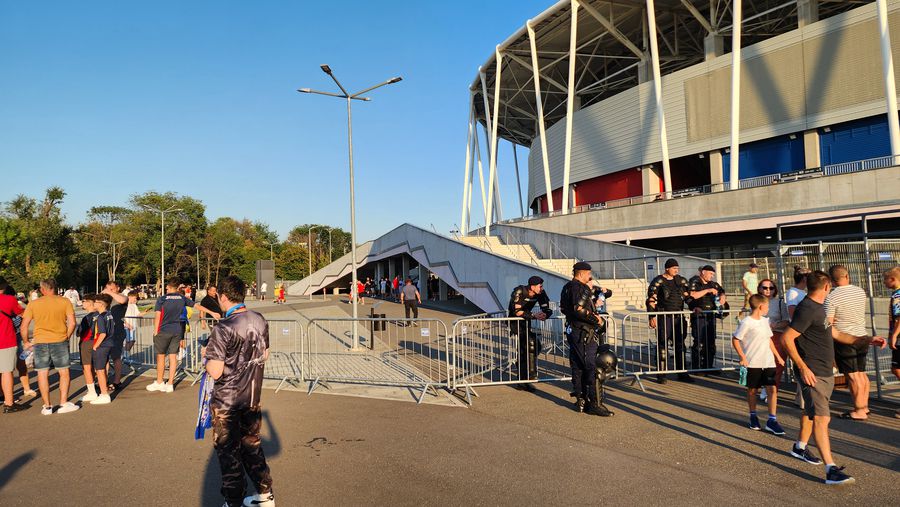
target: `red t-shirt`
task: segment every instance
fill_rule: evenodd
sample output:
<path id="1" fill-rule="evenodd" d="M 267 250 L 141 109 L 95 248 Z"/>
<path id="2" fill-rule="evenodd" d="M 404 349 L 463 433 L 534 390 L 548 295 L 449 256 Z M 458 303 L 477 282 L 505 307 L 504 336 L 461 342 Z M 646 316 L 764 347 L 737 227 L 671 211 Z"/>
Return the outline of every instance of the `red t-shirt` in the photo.
<path id="1" fill-rule="evenodd" d="M 357 291 L 360 295 L 361 294 L 365 292 L 365 286 L 363 283 L 358 281 L 357 284 Z"/>
<path id="2" fill-rule="evenodd" d="M 0 349 L 3 349 L 17 346 L 15 330 L 12 320 L 7 315 L 11 316 L 21 315 L 23 310 L 14 296 L 4 294 L 0 294 L 0 310 L 6 314 L 0 314 Z"/>

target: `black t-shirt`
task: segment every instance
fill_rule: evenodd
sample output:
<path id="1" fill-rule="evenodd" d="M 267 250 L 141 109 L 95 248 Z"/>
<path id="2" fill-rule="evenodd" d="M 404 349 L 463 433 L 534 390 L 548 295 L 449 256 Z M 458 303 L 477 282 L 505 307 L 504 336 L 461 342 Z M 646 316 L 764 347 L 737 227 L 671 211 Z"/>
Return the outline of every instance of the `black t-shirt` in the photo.
<path id="1" fill-rule="evenodd" d="M 725 292 L 723 288 L 716 281 L 712 280 L 704 283 L 700 276 L 693 276 L 689 282 L 689 291 L 694 292 L 706 290 L 712 288 L 716 289 L 716 294 L 720 295 Z M 712 294 L 708 294 L 696 299 L 691 299 L 687 302 L 690 309 L 699 308 L 702 310 L 716 310 L 715 300 L 716 295 Z"/>
<path id="2" fill-rule="evenodd" d="M 267 321 L 258 313 L 251 310 L 240 313 L 235 313 L 219 322 L 212 330 L 205 356 L 209 360 L 219 360 L 224 362 L 224 370 L 222 376 L 215 381 L 213 394 L 210 404 L 212 408 L 227 410 L 241 410 L 259 406 L 264 366 L 264 355 L 269 346 L 269 337 Z"/>
<path id="3" fill-rule="evenodd" d="M 200 305 L 210 311 L 220 314 L 224 313 L 221 310 L 216 298 L 209 295 L 206 295 L 201 301 Z"/>
<path id="4" fill-rule="evenodd" d="M 124 319 L 128 304 L 120 304 L 114 300 L 108 311 L 112 317 L 115 325 L 115 330 L 112 337 L 115 341 L 115 342 L 120 344 L 125 341 L 126 333 L 124 325 Z"/>
<path id="5" fill-rule="evenodd" d="M 797 306 L 790 327 L 801 334 L 796 342 L 800 356 L 815 375 L 819 377 L 833 377 L 834 345 L 830 327 L 826 327 L 827 320 L 824 305 L 816 302 L 806 296 Z"/>

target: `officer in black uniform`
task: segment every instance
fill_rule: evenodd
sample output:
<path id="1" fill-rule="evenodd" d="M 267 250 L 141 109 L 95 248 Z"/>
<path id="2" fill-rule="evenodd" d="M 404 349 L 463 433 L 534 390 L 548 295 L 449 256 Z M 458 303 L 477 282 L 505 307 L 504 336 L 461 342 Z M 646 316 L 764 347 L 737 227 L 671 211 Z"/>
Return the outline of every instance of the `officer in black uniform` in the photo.
<path id="1" fill-rule="evenodd" d="M 578 262 L 573 267 L 573 279 L 563 287 L 560 298 L 560 309 L 566 318 L 566 336 L 569 347 L 569 356 L 572 373 L 576 410 L 606 417 L 612 414 L 598 401 L 596 388 L 597 376 L 597 354 L 600 329 L 604 324 L 594 304 L 592 287 L 589 285 L 592 278 L 590 265 L 585 262 Z"/>
<path id="2" fill-rule="evenodd" d="M 511 334 L 519 337 L 518 344 L 518 380 L 531 380 L 537 378 L 537 357 L 539 353 L 537 340 L 531 327 L 531 319 L 544 320 L 550 317 L 552 313 L 549 298 L 543 290 L 543 279 L 538 276 L 531 276 L 526 285 L 517 286 L 511 294 L 508 309 L 508 317 L 518 317 L 525 320 L 510 322 Z M 534 392 L 535 388 L 531 383 L 515 384 L 516 388 Z M 532 310 L 537 303 L 542 311 L 533 314 Z"/>
<path id="3" fill-rule="evenodd" d="M 692 365 L 694 369 L 710 369 L 714 367 L 716 348 L 716 311 L 721 309 L 727 302 L 724 288 L 714 280 L 715 270 L 713 266 L 705 265 L 699 269 L 699 274 L 692 277 L 689 281 L 689 289 L 690 299 L 687 306 L 693 311 L 691 319 L 693 343 L 691 348 L 692 354 Z"/>
<path id="4" fill-rule="evenodd" d="M 655 277 L 650 283 L 648 290 L 647 308 L 649 312 L 658 311 L 683 311 L 686 300 L 690 297 L 687 279 L 679 275 L 679 266 L 677 260 L 669 258 L 665 264 L 665 272 Z M 685 370 L 685 339 L 686 323 L 682 315 L 667 314 L 669 315 L 651 315 L 649 319 L 649 327 L 657 329 L 658 370 L 665 370 L 670 369 L 668 358 L 668 343 L 673 341 L 675 356 L 673 368 L 677 370 Z M 688 382 L 694 381 L 687 373 L 678 373 L 678 379 Z M 666 382 L 665 375 L 657 375 L 657 381 L 662 384 Z"/>

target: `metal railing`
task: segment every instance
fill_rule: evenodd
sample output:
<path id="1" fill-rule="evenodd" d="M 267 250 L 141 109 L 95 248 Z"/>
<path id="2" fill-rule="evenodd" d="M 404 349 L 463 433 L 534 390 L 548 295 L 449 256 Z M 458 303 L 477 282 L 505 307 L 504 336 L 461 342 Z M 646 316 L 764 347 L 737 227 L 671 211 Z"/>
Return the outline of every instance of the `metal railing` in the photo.
<path id="1" fill-rule="evenodd" d="M 417 401 L 421 403 L 425 395 L 430 391 L 436 394 L 436 387 L 447 387 L 449 358 L 448 351 L 449 334 L 444 323 L 438 319 L 358 318 L 360 334 L 355 341 L 352 335 L 352 318 L 323 318 L 310 320 L 303 342 L 301 368 L 306 379 L 310 381 L 309 394 L 319 385 L 328 386 L 329 382 L 342 383 L 363 383 L 376 385 L 417 387 L 422 389 Z"/>

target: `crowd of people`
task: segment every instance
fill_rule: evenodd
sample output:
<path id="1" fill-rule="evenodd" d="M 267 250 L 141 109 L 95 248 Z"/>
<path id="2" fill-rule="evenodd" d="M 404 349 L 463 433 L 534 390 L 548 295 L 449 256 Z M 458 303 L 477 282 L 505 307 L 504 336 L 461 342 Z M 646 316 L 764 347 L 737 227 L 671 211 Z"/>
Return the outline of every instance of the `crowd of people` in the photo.
<path id="1" fill-rule="evenodd" d="M 853 483 L 855 479 L 834 461 L 829 440 L 830 403 L 835 383 L 835 371 L 846 377 L 853 408 L 842 413 L 840 418 L 859 421 L 867 419 L 870 384 L 866 365 L 869 348 L 891 346 L 891 372 L 900 379 L 900 267 L 893 267 L 883 273 L 883 283 L 891 293 L 889 301 L 889 325 L 887 338 L 867 335 L 866 316 L 867 293 L 851 283 L 849 270 L 843 265 L 832 265 L 828 273 L 795 267 L 794 285 L 784 298 L 778 296 L 777 285 L 769 278 L 758 280 L 758 267 L 752 263 L 741 282 L 745 293 L 743 316 L 732 336 L 731 344 L 740 359 L 740 383 L 746 387 L 750 430 L 764 430 L 777 436 L 786 434 L 777 419 L 778 391 L 786 363 L 791 362 L 798 385 L 797 401 L 802 410 L 799 436 L 788 453 L 807 463 L 825 466 L 825 484 Z M 657 382 L 666 383 L 665 371 L 677 371 L 680 381 L 695 382 L 688 372 L 708 373 L 716 371 L 716 320 L 727 317 L 730 310 L 724 288 L 715 281 L 715 267 L 706 264 L 689 281 L 680 275 L 676 259 L 667 259 L 664 272 L 650 281 L 646 300 L 650 327 L 657 331 Z M 602 383 L 617 361 L 603 338 L 604 314 L 598 307 L 598 301 L 613 294 L 592 282 L 591 265 L 580 261 L 573 266 L 573 279 L 561 290 L 559 307 L 564 317 L 576 411 L 601 416 L 613 415 L 603 404 Z M 527 321 L 548 319 L 552 312 L 540 277 L 532 276 L 526 285 L 516 287 L 510 297 L 508 316 L 524 319 L 511 323 L 511 334 L 519 336 L 518 382 L 536 380 L 536 363 L 540 348 Z M 762 426 L 757 411 L 758 397 L 768 404 L 768 418 Z M 693 339 L 690 364 L 685 343 L 688 317 Z M 815 456 L 807 445 L 814 439 L 822 458 Z M 670 345 L 674 350 L 674 361 L 670 362 Z M 533 391 L 529 383 L 519 387 Z M 531 313 L 536 304 L 541 311 Z"/>

